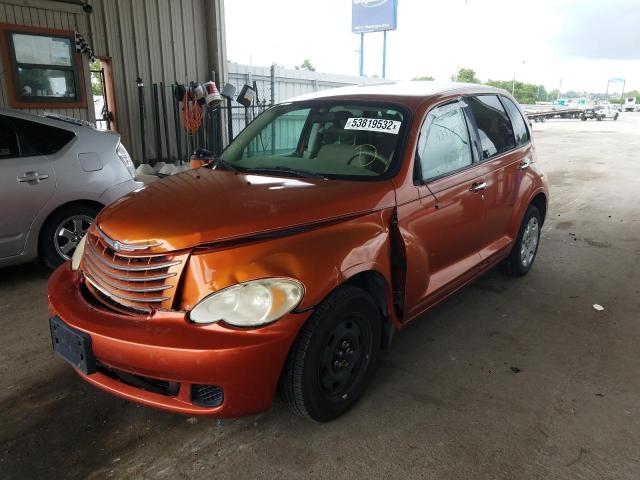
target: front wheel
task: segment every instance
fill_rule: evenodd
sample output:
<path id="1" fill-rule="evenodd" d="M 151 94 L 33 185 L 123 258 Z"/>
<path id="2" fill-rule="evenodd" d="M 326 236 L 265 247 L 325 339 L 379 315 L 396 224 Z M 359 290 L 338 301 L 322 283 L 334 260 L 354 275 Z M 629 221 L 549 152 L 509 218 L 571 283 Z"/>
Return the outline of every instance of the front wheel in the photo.
<path id="1" fill-rule="evenodd" d="M 500 265 L 500 269 L 505 273 L 512 276 L 522 276 L 527 274 L 531 268 L 535 260 L 539 244 L 540 232 L 542 221 L 540 213 L 536 206 L 530 205 L 527 210 L 517 236 L 516 241 L 510 254 Z"/>
<path id="2" fill-rule="evenodd" d="M 337 289 L 322 302 L 300 333 L 290 352 L 281 377 L 280 388 L 281 394 L 294 412 L 320 422 L 326 422 L 343 414 L 353 406 L 361 396 L 373 375 L 380 356 L 381 344 L 381 316 L 376 304 L 367 292 L 354 286 L 346 285 Z"/>
<path id="3" fill-rule="evenodd" d="M 617 120 L 619 115 L 617 114 L 615 114 L 614 119 L 615 122 Z"/>

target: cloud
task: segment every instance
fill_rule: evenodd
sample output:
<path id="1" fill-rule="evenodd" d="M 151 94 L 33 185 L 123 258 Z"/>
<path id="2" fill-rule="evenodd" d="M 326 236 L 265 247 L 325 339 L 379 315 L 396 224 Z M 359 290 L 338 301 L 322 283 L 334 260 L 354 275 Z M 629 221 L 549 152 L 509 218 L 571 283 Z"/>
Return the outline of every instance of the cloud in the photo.
<path id="1" fill-rule="evenodd" d="M 595 1 L 584 1 L 578 2 L 572 2 L 563 6 L 559 12 L 563 19 L 563 23 L 552 40 L 552 44 L 558 52 L 569 57 L 591 59 L 633 60 L 640 59 L 640 9 L 638 5 L 638 0 L 610 0 L 605 2 Z"/>

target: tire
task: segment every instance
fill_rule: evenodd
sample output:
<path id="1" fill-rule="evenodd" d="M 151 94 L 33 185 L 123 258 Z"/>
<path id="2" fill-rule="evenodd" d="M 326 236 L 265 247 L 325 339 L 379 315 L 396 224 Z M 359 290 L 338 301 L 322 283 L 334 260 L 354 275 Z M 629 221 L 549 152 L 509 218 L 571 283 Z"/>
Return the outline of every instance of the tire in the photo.
<path id="1" fill-rule="evenodd" d="M 338 288 L 323 301 L 300 332 L 289 354 L 280 379 L 280 393 L 293 412 L 319 422 L 330 421 L 345 413 L 358 401 L 374 374 L 380 357 L 381 347 L 381 318 L 379 310 L 370 295 L 362 289 L 348 285 Z"/>
<path id="2" fill-rule="evenodd" d="M 586 121 L 587 120 L 586 116 L 581 116 L 581 121 Z"/>
<path id="3" fill-rule="evenodd" d="M 617 114 L 615 114 L 614 119 L 614 121 L 617 121 L 619 115 Z"/>
<path id="4" fill-rule="evenodd" d="M 536 258 L 539 245 L 540 233 L 542 222 L 540 212 L 536 206 L 530 205 L 527 210 L 517 236 L 516 241 L 509 256 L 500 264 L 500 270 L 509 275 L 517 277 L 526 275 L 530 270 Z M 528 226 L 531 230 L 526 230 Z"/>
<path id="5" fill-rule="evenodd" d="M 77 244 L 95 218 L 100 210 L 97 206 L 81 203 L 66 206 L 54 212 L 46 221 L 41 231 L 39 241 L 39 256 L 42 262 L 50 269 L 54 269 L 66 261 L 72 256 Z M 60 234 L 64 228 L 66 234 Z"/>

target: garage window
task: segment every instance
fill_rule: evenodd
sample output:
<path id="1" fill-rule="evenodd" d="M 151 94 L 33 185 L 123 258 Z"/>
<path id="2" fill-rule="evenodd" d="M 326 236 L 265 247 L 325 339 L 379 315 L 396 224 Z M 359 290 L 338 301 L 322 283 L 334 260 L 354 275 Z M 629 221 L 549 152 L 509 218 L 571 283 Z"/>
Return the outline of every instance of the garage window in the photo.
<path id="1" fill-rule="evenodd" d="M 503 153 L 515 148 L 515 141 L 513 129 L 509 118 L 505 109 L 496 95 L 480 95 L 482 96 L 471 97 L 467 99 L 468 104 L 474 116 L 476 123 L 481 144 L 482 158 L 487 159 Z"/>
<path id="2" fill-rule="evenodd" d="M 83 90 L 83 64 L 81 56 L 75 50 L 75 32 L 0 24 L 1 45 L 8 69 L 6 74 L 10 105 L 15 108 L 73 108 L 86 106 L 86 96 Z"/>

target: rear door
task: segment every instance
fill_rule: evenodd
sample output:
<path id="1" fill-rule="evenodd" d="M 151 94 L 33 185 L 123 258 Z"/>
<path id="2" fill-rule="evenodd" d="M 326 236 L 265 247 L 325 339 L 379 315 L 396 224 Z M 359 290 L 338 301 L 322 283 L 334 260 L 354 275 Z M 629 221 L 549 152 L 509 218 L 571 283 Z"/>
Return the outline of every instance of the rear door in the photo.
<path id="1" fill-rule="evenodd" d="M 530 161 L 531 153 L 528 131 L 519 112 L 518 135 L 518 143 L 510 116 L 497 94 L 473 96 L 465 99 L 469 106 L 472 122 L 476 125 L 478 136 L 480 161 L 487 187 L 484 193 L 484 205 L 485 209 L 480 254 L 484 260 L 488 260 L 509 248 L 513 240 L 509 227 L 518 201 L 522 176 L 521 168 Z M 510 108 L 518 109 L 511 103 Z"/>
<path id="2" fill-rule="evenodd" d="M 419 243 L 421 258 L 407 258 L 406 306 L 408 315 L 412 317 L 455 288 L 468 277 L 481 262 L 479 252 L 482 228 L 484 179 L 477 174 L 469 128 L 462 103 L 456 101 L 436 108 L 429 113 L 421 131 L 416 154 L 416 176 L 422 209 L 408 217 L 399 219 L 401 228 Z"/>
<path id="3" fill-rule="evenodd" d="M 0 258 L 8 257 L 20 254 L 24 248 L 27 235 L 37 214 L 51 197 L 54 193 L 55 185 L 54 173 L 50 164 L 46 157 L 36 152 L 15 127 L 10 116 L 0 115 Z"/>

